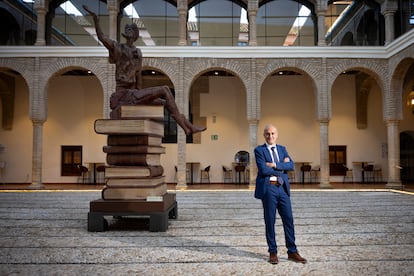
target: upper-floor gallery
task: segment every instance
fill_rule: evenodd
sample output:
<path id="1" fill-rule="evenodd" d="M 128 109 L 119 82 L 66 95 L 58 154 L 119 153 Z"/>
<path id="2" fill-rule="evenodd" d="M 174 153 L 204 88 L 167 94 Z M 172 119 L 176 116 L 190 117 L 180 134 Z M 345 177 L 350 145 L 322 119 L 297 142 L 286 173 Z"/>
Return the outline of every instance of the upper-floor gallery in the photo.
<path id="1" fill-rule="evenodd" d="M 304 46 L 327 45 L 331 46 L 346 45 L 364 46 L 383 45 L 413 28 L 414 20 L 413 0 L 396 0 L 392 1 L 374 0 L 341 1 L 329 0 L 175 0 L 122 0 L 118 1 L 52 0 L 48 1 L 22 0 L 5 0 L 0 3 L 0 45 L 35 45 L 96 46 L 100 44 L 97 38 L 92 20 L 82 6 L 86 5 L 98 15 L 103 29 L 114 39 L 121 40 L 120 32 L 127 23 L 134 22 L 139 26 L 141 35 L 137 45 L 142 46 L 174 46 L 178 45 L 207 46 Z"/>

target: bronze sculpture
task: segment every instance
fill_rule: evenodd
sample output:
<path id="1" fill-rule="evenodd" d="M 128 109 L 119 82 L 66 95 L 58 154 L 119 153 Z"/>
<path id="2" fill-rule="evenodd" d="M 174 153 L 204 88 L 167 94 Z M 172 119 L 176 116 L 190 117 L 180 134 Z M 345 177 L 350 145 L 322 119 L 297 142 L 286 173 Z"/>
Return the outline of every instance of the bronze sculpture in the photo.
<path id="1" fill-rule="evenodd" d="M 142 88 L 142 55 L 141 50 L 134 45 L 139 36 L 139 29 L 135 23 L 125 25 L 125 32 L 121 35 L 126 39 L 126 43 L 120 43 L 109 38 L 102 32 L 97 15 L 85 5 L 83 7 L 92 17 L 94 21 L 96 31 L 98 38 L 109 51 L 109 62 L 116 65 L 116 70 L 115 74 L 116 82 L 116 91 L 112 94 L 110 100 L 111 116 L 112 120 L 117 118 L 117 113 L 113 111 L 123 105 L 164 105 L 174 119 L 181 127 L 184 131 L 186 135 L 203 131 L 207 128 L 204 127 L 198 127 L 192 124 L 184 115 L 180 113 L 175 101 L 174 97 L 168 86 L 162 86 Z"/>

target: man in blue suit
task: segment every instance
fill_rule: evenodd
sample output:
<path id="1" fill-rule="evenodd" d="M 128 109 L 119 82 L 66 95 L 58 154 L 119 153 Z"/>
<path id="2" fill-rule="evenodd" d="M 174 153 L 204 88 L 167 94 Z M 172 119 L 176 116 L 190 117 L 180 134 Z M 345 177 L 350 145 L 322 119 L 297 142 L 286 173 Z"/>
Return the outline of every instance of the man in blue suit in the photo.
<path id="1" fill-rule="evenodd" d="M 294 224 L 290 198 L 290 186 L 287 171 L 294 170 L 294 163 L 284 146 L 276 144 L 278 133 L 276 127 L 272 125 L 266 125 L 264 129 L 264 136 L 266 143 L 256 147 L 254 151 L 258 172 L 256 180 L 255 198 L 261 199 L 263 205 L 266 236 L 268 247 L 268 251 L 270 255 L 269 261 L 272 265 L 278 263 L 275 227 L 276 217 L 276 210 L 278 210 L 279 214 L 282 219 L 288 256 L 288 260 L 301 263 L 308 262 L 298 253 L 295 242 Z"/>

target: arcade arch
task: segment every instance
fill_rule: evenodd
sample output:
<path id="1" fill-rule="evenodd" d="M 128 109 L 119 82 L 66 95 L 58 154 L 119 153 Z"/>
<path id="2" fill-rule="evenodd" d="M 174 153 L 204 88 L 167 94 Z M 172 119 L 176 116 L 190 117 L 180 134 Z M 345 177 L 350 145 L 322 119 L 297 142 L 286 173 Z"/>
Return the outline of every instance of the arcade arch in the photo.
<path id="1" fill-rule="evenodd" d="M 48 112 L 47 119 L 43 128 L 43 172 L 47 174 L 50 182 L 77 182 L 76 177 L 66 177 L 62 180 L 60 165 L 61 160 L 60 151 L 62 146 L 80 145 L 83 149 L 83 159 L 81 163 L 86 166 L 90 166 L 94 163 L 105 163 L 105 156 L 101 149 L 105 144 L 106 140 L 105 136 L 94 133 L 94 121 L 99 118 L 102 118 L 104 95 L 102 86 L 98 78 L 88 69 L 76 66 L 71 66 L 63 68 L 56 72 L 48 79 L 46 91 L 47 95 L 47 108 Z"/>

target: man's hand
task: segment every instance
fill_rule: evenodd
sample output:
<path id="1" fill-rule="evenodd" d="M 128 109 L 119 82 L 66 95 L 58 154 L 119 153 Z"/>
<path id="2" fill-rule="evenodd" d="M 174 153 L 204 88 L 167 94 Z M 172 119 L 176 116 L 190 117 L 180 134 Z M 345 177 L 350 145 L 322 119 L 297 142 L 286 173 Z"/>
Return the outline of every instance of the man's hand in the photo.
<path id="1" fill-rule="evenodd" d="M 290 162 L 290 158 L 289 157 L 285 157 L 283 161 L 284 162 Z"/>
<path id="2" fill-rule="evenodd" d="M 272 162 L 266 162 L 266 166 L 272 168 L 276 168 L 276 164 Z"/>

